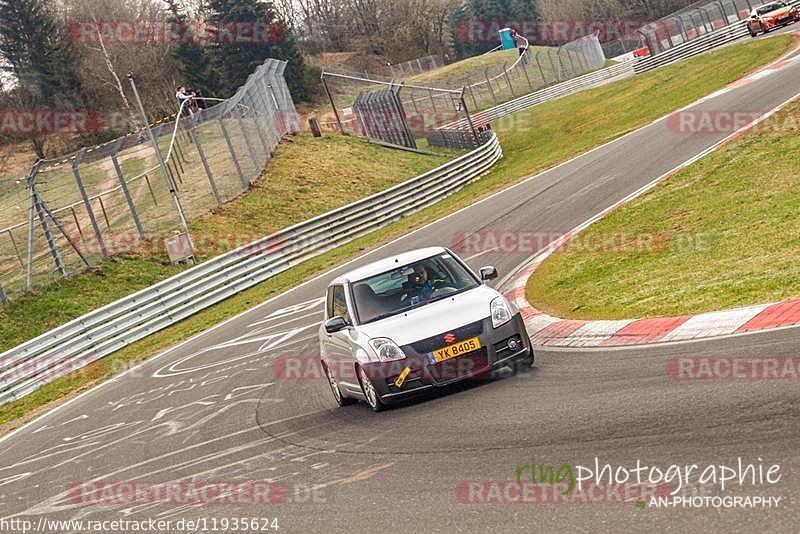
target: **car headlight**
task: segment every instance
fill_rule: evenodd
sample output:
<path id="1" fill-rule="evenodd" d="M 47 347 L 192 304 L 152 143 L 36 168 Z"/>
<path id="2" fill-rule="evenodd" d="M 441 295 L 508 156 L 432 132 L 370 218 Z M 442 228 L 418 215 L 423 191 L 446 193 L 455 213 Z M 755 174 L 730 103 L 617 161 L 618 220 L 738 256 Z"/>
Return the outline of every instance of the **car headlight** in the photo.
<path id="1" fill-rule="evenodd" d="M 383 362 L 387 362 L 405 359 L 406 355 L 399 346 L 390 339 L 386 338 L 376 338 L 369 341 L 371 346 L 374 350 L 379 360 Z"/>
<path id="2" fill-rule="evenodd" d="M 490 309 L 493 328 L 498 328 L 512 319 L 513 315 L 512 308 L 506 298 L 502 296 L 498 296 L 490 302 Z"/>

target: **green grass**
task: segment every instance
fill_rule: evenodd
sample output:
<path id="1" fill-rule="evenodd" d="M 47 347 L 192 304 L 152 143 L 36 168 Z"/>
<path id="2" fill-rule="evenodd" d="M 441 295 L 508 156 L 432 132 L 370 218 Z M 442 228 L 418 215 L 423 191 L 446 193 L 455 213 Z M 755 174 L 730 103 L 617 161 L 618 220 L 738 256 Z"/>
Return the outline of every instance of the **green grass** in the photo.
<path id="1" fill-rule="evenodd" d="M 443 83 L 451 82 L 457 86 L 462 85 L 466 77 L 475 81 L 483 78 L 485 69 L 489 69 L 490 76 L 501 72 L 503 64 L 512 65 L 519 57 L 518 50 L 501 50 L 468 58 L 434 69 L 408 77 L 407 82 L 412 84 Z M 530 50 L 532 55 L 538 50 L 543 50 L 547 48 L 533 46 Z"/>
<path id="2" fill-rule="evenodd" d="M 74 377 L 64 377 L 15 402 L 0 406 L 0 424 L 7 430 L 21 423 L 21 415 L 27 417 L 69 393 L 85 389 L 111 376 L 120 370 L 246 309 L 362 252 L 472 203 L 480 198 L 611 139 L 615 138 L 668 112 L 722 87 L 785 52 L 793 42 L 788 35 L 732 47 L 645 75 L 574 95 L 518 113 L 514 121 L 504 121 L 498 129 L 505 156 L 493 169 L 482 178 L 433 206 L 362 238 L 299 265 L 259 285 L 89 366 Z M 7 338 L 9 318 L 34 324 L 41 319 L 41 314 L 28 315 L 24 305 L 11 314 L 12 306 L 0 323 L 0 342 L 7 346 L 16 342 Z M 239 217 L 256 218 L 264 215 L 256 211 L 236 208 Z M 245 197 L 240 201 L 242 206 L 255 206 L 259 203 Z M 379 158 L 373 158 L 367 165 L 376 164 Z M 246 225 L 262 223 L 236 221 Z M 209 228 L 218 223 L 208 220 Z M 262 181 L 270 179 L 268 171 Z"/>
<path id="3" fill-rule="evenodd" d="M 689 314 L 800 297 L 800 184 L 800 161 L 795 156 L 800 150 L 797 116 L 800 112 L 800 104 L 795 103 L 766 124 L 706 157 L 588 229 L 585 233 L 603 235 L 655 236 L 659 246 L 613 253 L 591 252 L 554 254 L 535 272 L 528 285 L 527 296 L 535 306 L 561 317 L 587 319 L 611 319 Z"/>

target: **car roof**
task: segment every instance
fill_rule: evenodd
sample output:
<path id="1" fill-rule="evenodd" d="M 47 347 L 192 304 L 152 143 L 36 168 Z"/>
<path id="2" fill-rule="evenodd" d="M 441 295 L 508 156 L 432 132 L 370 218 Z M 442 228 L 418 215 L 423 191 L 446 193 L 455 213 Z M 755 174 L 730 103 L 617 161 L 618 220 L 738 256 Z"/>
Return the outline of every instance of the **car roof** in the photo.
<path id="1" fill-rule="evenodd" d="M 445 247 L 427 247 L 397 254 L 371 263 L 355 269 L 343 274 L 332 281 L 331 284 L 337 284 L 360 280 L 389 271 L 395 268 L 419 261 L 441 253 L 449 252 Z"/>

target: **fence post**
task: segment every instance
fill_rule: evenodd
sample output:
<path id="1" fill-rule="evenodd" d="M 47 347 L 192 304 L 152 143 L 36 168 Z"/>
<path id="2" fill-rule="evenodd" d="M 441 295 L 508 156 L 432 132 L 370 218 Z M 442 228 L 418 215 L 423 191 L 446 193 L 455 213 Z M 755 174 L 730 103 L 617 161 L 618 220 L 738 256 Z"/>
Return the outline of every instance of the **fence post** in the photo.
<path id="1" fill-rule="evenodd" d="M 48 247 L 55 263 L 56 268 L 61 276 L 66 276 L 66 271 L 51 232 L 50 227 L 46 220 L 44 211 L 42 207 L 40 199 L 34 185 L 33 190 L 33 197 L 38 217 L 40 221 Z"/>
<path id="2" fill-rule="evenodd" d="M 527 71 L 527 66 L 525 65 L 520 65 L 517 67 L 522 70 L 525 77 L 529 86 L 529 89 L 533 90 L 533 86 L 528 72 Z"/>
<path id="3" fill-rule="evenodd" d="M 8 305 L 9 301 L 4 289 L 0 283 L 0 304 L 4 305 Z"/>
<path id="4" fill-rule="evenodd" d="M 176 187 L 172 176 L 164 160 L 156 139 L 150 127 L 148 119 L 135 83 L 133 73 L 129 72 L 127 76 L 132 87 L 136 102 L 142 118 L 144 122 L 144 126 L 152 145 L 162 171 L 164 175 L 177 212 L 182 229 L 186 234 L 189 240 L 190 246 L 193 250 L 193 246 L 188 226 L 180 200 L 177 194 Z"/>
<path id="5" fill-rule="evenodd" d="M 73 160 L 72 165 L 72 171 L 76 181 L 79 191 L 88 215 L 103 256 L 108 258 L 108 252 L 99 226 L 92 208 L 90 200 L 86 192 L 83 182 L 78 169 L 80 162 L 85 152 L 85 149 L 80 149 Z"/>
<path id="6" fill-rule="evenodd" d="M 507 62 L 504 62 L 502 68 L 503 68 L 503 72 L 508 86 L 511 93 L 512 97 L 516 96 L 507 70 Z"/>
<path id="7" fill-rule="evenodd" d="M 432 89 L 428 88 L 428 91 L 430 99 L 434 113 L 438 112 L 437 111 Z"/>
<path id="8" fill-rule="evenodd" d="M 343 135 L 348 135 L 343 126 L 342 122 L 335 104 L 333 96 L 328 86 L 325 76 L 325 71 L 323 70 L 321 77 L 322 82 L 324 90 L 331 104 L 332 109 L 341 133 Z"/>
<path id="9" fill-rule="evenodd" d="M 540 54 L 537 50 L 535 57 L 536 62 L 544 85 L 547 85 L 547 80 L 544 74 L 543 68 L 541 64 L 540 58 Z"/>
<path id="10" fill-rule="evenodd" d="M 265 155 L 265 163 L 269 158 L 271 151 L 263 132 L 261 122 L 259 119 L 261 115 L 257 110 L 257 104 L 260 105 L 249 90 L 246 96 L 250 105 L 251 115 L 256 128 L 257 137 L 258 137 Z"/>
<path id="11" fill-rule="evenodd" d="M 254 167 L 254 172 L 258 175 L 260 171 L 259 165 L 252 146 L 248 136 L 244 122 L 239 112 L 234 112 L 236 117 L 237 122 L 242 132 L 247 150 L 249 154 Z"/>
<path id="12" fill-rule="evenodd" d="M 25 269 L 25 265 L 23 261 L 17 244 L 12 231 L 9 229 L 7 232 L 12 244 L 15 251 L 16 256 L 20 265 L 23 270 Z"/>
<path id="13" fill-rule="evenodd" d="M 117 154 L 125 138 L 123 137 L 118 140 L 112 151 L 111 157 L 120 186 L 129 208 L 137 230 L 141 238 L 145 238 L 144 230 L 138 215 L 133 198 L 132 197 L 129 190 L 117 157 Z"/>
<path id="14" fill-rule="evenodd" d="M 237 157 L 232 143 L 230 137 L 226 128 L 222 116 L 218 120 L 224 137 L 232 159 L 238 174 L 240 178 L 240 181 L 245 190 L 249 189 L 249 182 L 245 177 L 243 173 Z"/>
<path id="15" fill-rule="evenodd" d="M 195 132 L 195 126 L 193 123 L 188 130 L 188 133 L 194 144 L 197 150 L 206 174 L 209 181 L 212 192 L 218 205 L 222 203 L 219 191 L 214 177 L 205 155 L 204 151 Z"/>
<path id="16" fill-rule="evenodd" d="M 559 67 L 557 67 L 551 55 L 552 48 L 548 48 L 547 53 L 551 68 L 555 76 L 556 81 L 560 82 L 561 80 L 560 57 L 558 59 L 558 52 L 554 52 L 558 60 L 559 59 Z"/>
<path id="17" fill-rule="evenodd" d="M 487 67 L 484 71 L 484 75 L 486 80 L 488 89 L 491 96 L 495 105 L 498 103 L 498 102 L 491 84 L 491 81 L 488 74 L 488 69 Z"/>
<path id="18" fill-rule="evenodd" d="M 41 162 L 37 161 L 32 168 L 27 183 L 27 188 L 29 197 L 28 218 L 28 235 L 27 262 L 26 285 L 27 290 L 31 290 L 33 286 L 33 260 L 34 232 L 33 228 L 34 222 L 34 212 L 35 208 L 34 187 L 35 179 Z"/>

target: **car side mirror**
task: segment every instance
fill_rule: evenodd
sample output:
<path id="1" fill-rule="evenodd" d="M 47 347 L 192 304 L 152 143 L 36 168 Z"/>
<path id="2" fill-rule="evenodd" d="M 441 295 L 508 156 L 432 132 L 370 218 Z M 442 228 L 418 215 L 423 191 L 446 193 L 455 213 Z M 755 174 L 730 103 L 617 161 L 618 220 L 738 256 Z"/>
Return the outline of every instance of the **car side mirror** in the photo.
<path id="1" fill-rule="evenodd" d="M 335 316 L 324 322 L 325 331 L 329 334 L 332 334 L 339 331 L 346 329 L 348 326 L 347 322 L 340 316 Z"/>
<path id="2" fill-rule="evenodd" d="M 485 281 L 495 279 L 498 277 L 497 269 L 493 266 L 485 266 L 480 269 L 480 276 L 482 281 Z"/>

